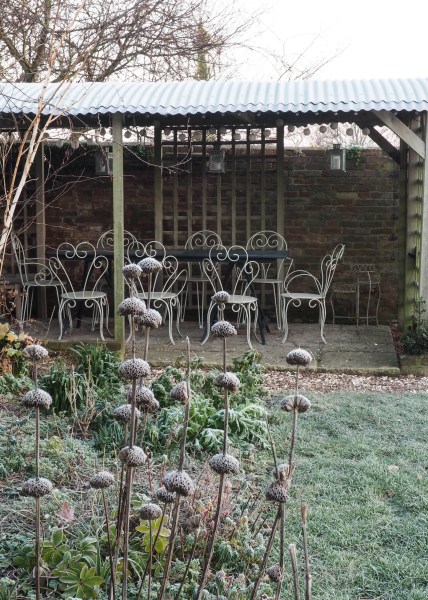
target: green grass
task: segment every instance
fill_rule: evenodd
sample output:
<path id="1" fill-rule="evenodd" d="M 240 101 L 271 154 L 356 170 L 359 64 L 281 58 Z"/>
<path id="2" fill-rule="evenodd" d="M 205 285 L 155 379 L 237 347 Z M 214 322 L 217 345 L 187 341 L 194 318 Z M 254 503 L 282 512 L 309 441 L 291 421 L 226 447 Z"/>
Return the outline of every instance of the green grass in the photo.
<path id="1" fill-rule="evenodd" d="M 313 600 L 428 600 L 428 394 L 342 393 L 307 393 L 312 409 L 299 417 L 296 453 L 297 466 L 286 512 L 286 548 L 291 541 L 297 544 L 300 566 L 302 562 L 300 524 L 300 505 L 303 500 L 309 507 L 308 531 L 313 579 Z M 51 415 L 44 418 L 42 426 L 43 467 L 58 488 L 52 498 L 44 500 L 44 513 L 56 514 L 66 499 L 76 508 L 77 522 L 69 526 L 71 531 L 90 526 L 95 516 L 92 497 L 82 485 L 103 461 L 103 456 L 95 452 L 90 441 L 72 439 L 66 422 Z M 3 502 L 0 511 L 0 520 L 7 541 L 19 532 L 32 536 L 32 499 L 19 497 L 15 489 L 32 472 L 33 430 L 32 417 L 7 414 L 7 410 L 2 413 L 0 465 L 3 469 Z M 259 483 L 263 491 L 271 478 L 272 458 L 265 450 L 241 456 L 242 471 L 236 479 L 234 487 L 241 498 L 246 494 L 255 495 Z M 286 462 L 288 455 L 291 415 L 273 408 L 271 419 L 279 462 Z M 291 590 L 289 560 L 287 555 L 283 600 L 295 599 Z M 276 509 L 272 504 L 264 502 L 262 493 L 261 509 L 271 517 Z M 0 576 L 10 572 L 6 567 L 2 572 L 2 536 L 0 536 Z M 192 459 L 192 466 L 200 470 L 199 462 Z M 4 565 L 8 564 L 7 551 L 4 547 Z M 203 496 L 211 492 L 202 489 Z M 272 556 L 269 566 L 276 561 Z M 301 387 L 304 394 L 304 376 Z"/>
<path id="2" fill-rule="evenodd" d="M 381 393 L 347 393 L 307 394 L 312 402 L 312 410 L 299 418 L 296 462 L 297 467 L 293 481 L 292 498 L 287 508 L 287 544 L 294 540 L 300 545 L 299 507 L 302 500 L 309 505 L 309 541 L 312 558 L 314 600 L 428 600 L 428 482 L 427 475 L 428 439 L 428 395 L 397 395 Z M 279 459 L 286 460 L 288 428 L 276 424 L 275 435 Z"/>

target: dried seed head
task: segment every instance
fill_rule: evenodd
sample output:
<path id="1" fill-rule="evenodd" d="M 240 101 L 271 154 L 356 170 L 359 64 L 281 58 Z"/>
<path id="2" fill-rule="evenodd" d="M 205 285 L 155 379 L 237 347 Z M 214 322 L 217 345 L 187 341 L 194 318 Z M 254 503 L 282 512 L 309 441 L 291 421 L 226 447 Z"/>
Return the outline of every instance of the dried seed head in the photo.
<path id="1" fill-rule="evenodd" d="M 136 403 L 138 407 L 142 412 L 146 413 L 150 413 L 154 412 L 159 409 L 159 402 L 155 398 L 152 390 L 147 387 L 143 386 L 136 386 Z M 127 395 L 128 401 L 131 401 L 132 395 L 132 389 L 130 386 L 127 391 Z"/>
<path id="2" fill-rule="evenodd" d="M 140 278 L 142 274 L 142 272 L 141 268 L 138 264 L 132 263 L 134 264 L 129 264 L 124 266 L 122 270 L 123 276 L 127 279 L 132 280 L 136 280 Z"/>
<path id="3" fill-rule="evenodd" d="M 40 345 L 36 344 L 30 344 L 24 348 L 23 353 L 26 358 L 35 362 L 40 361 L 48 356 L 49 352 L 45 348 Z"/>
<path id="4" fill-rule="evenodd" d="M 90 478 L 89 483 L 90 487 L 96 489 L 100 489 L 107 488 L 114 484 L 114 476 L 111 472 L 107 471 L 102 471 L 95 474 Z"/>
<path id="5" fill-rule="evenodd" d="M 268 488 L 266 492 L 266 496 L 267 500 L 281 503 L 285 503 L 288 498 L 287 490 L 288 492 L 288 487 L 280 484 L 280 483 L 276 481 L 271 483 Z"/>
<path id="6" fill-rule="evenodd" d="M 133 380 L 148 376 L 150 373 L 150 366 L 145 360 L 141 359 L 130 359 L 122 362 L 119 368 L 119 375 L 123 378 L 127 380 Z"/>
<path id="7" fill-rule="evenodd" d="M 220 320 L 211 327 L 211 331 L 214 336 L 220 338 L 225 338 L 237 335 L 237 332 L 234 326 L 230 322 L 226 321 Z"/>
<path id="8" fill-rule="evenodd" d="M 146 461 L 147 457 L 142 448 L 135 446 L 130 447 L 128 446 L 122 449 L 119 453 L 119 459 L 125 464 L 131 467 L 137 467 L 143 465 Z"/>
<path id="9" fill-rule="evenodd" d="M 123 404 L 115 409 L 113 412 L 113 416 L 115 420 L 122 422 L 129 423 L 131 422 L 131 418 L 132 408 L 130 404 Z M 136 407 L 134 414 L 137 420 L 140 416 L 140 412 Z"/>
<path id="10" fill-rule="evenodd" d="M 146 305 L 144 301 L 134 296 L 132 296 L 123 300 L 118 306 L 118 314 L 121 316 L 138 315 L 142 315 L 146 310 Z"/>
<path id="11" fill-rule="evenodd" d="M 170 395 L 171 399 L 177 400 L 181 402 L 186 402 L 188 398 L 187 382 L 183 381 L 174 385 L 170 392 Z"/>
<path id="12" fill-rule="evenodd" d="M 209 465 L 212 469 L 214 471 L 219 474 L 226 474 L 237 473 L 239 470 L 239 461 L 233 456 L 229 454 L 224 454 L 220 453 L 211 457 L 209 461 Z"/>
<path id="13" fill-rule="evenodd" d="M 283 574 L 281 567 L 277 564 L 268 568 L 266 572 L 270 580 L 274 582 L 278 582 L 282 580 Z"/>
<path id="14" fill-rule="evenodd" d="M 41 389 L 37 388 L 29 391 L 25 393 L 22 399 L 22 404 L 29 408 L 40 408 L 49 409 L 52 403 L 52 399 L 49 393 Z"/>
<path id="15" fill-rule="evenodd" d="M 163 502 L 167 504 L 173 503 L 176 497 L 176 493 L 171 491 L 168 491 L 164 486 L 160 486 L 156 492 L 156 495 L 159 501 Z"/>
<path id="16" fill-rule="evenodd" d="M 286 361 L 289 365 L 298 366 L 308 366 L 312 361 L 312 356 L 309 352 L 305 350 L 300 348 L 296 348 L 289 352 L 286 357 Z"/>
<path id="17" fill-rule="evenodd" d="M 156 273 L 162 269 L 162 263 L 152 257 L 147 257 L 138 262 L 138 266 L 140 266 L 143 275 L 147 275 L 151 274 Z"/>
<path id="18" fill-rule="evenodd" d="M 280 403 L 281 409 L 285 411 L 290 412 L 296 409 L 300 413 L 306 412 L 311 407 L 311 403 L 305 396 L 301 395 L 291 395 L 282 399 Z"/>
<path id="19" fill-rule="evenodd" d="M 174 470 L 165 474 L 162 482 L 166 489 L 171 492 L 175 492 L 179 495 L 183 496 L 187 496 L 193 494 L 195 487 L 193 482 L 189 475 L 185 471 Z"/>
<path id="20" fill-rule="evenodd" d="M 40 478 L 33 478 L 29 479 L 23 484 L 21 492 L 23 496 L 24 495 L 33 497 L 38 498 L 49 494 L 52 492 L 53 486 L 51 482 L 48 479 L 39 477 Z"/>
<path id="21" fill-rule="evenodd" d="M 238 377 L 234 373 L 230 372 L 220 372 L 215 378 L 213 382 L 216 386 L 220 388 L 224 388 L 232 392 L 236 392 L 240 385 L 240 381 Z"/>
<path id="22" fill-rule="evenodd" d="M 143 314 L 137 315 L 134 320 L 136 324 L 144 326 L 148 328 L 153 328 L 155 329 L 160 327 L 162 323 L 162 317 L 160 313 L 156 310 L 152 309 L 147 309 Z"/>
<path id="23" fill-rule="evenodd" d="M 141 507 L 140 512 L 140 517 L 143 519 L 152 521 L 156 520 L 160 518 L 162 514 L 162 510 L 157 504 L 151 503 L 147 503 Z"/>
<path id="24" fill-rule="evenodd" d="M 230 300 L 230 295 L 228 292 L 222 291 L 218 291 L 212 296 L 212 300 L 215 302 L 219 303 L 224 304 L 228 303 Z"/>
<path id="25" fill-rule="evenodd" d="M 193 515 L 186 519 L 183 524 L 183 528 L 187 534 L 199 528 L 201 524 L 202 519 L 200 514 L 193 514 Z"/>

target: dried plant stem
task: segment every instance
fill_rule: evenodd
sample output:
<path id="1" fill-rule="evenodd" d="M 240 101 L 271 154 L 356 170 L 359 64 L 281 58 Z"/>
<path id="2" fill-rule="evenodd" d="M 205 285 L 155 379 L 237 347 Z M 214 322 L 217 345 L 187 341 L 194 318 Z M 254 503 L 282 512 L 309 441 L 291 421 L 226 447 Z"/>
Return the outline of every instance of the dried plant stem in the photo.
<path id="1" fill-rule="evenodd" d="M 207 544 L 206 554 L 203 571 L 201 576 L 201 580 L 196 598 L 196 600 L 200 600 L 204 591 L 208 577 L 209 569 L 214 549 L 214 545 L 220 519 L 224 489 L 224 485 L 226 476 L 222 473 L 220 476 L 217 498 L 216 512 L 214 518 L 214 523 L 210 538 Z"/>
<path id="2" fill-rule="evenodd" d="M 281 506 L 278 506 L 277 513 L 273 522 L 268 542 L 263 558 L 260 568 L 259 573 L 254 585 L 251 595 L 250 600 L 255 600 L 261 580 L 264 575 L 267 563 L 272 547 L 277 527 L 280 521 L 281 513 Z"/>
<path id="3" fill-rule="evenodd" d="M 167 556 L 164 568 L 164 573 L 158 595 L 159 600 L 162 600 L 167 586 L 171 566 L 174 547 L 178 529 L 178 521 L 179 517 L 181 496 L 177 494 L 174 505 L 173 514 L 173 519 L 169 541 Z M 179 465 L 178 471 L 184 470 L 186 451 L 186 443 L 187 433 L 190 415 L 191 396 L 190 373 L 190 341 L 188 337 L 186 338 L 187 350 L 187 372 L 186 376 L 187 398 L 185 405 L 185 410 L 183 427 L 183 431 L 180 448 Z"/>
<path id="4" fill-rule="evenodd" d="M 164 503 L 162 514 L 160 518 L 160 525 L 156 533 L 153 543 L 153 548 L 155 548 L 161 530 L 163 525 L 163 521 L 165 516 L 167 505 L 168 504 Z M 148 572 L 148 568 L 149 564 L 147 561 L 145 568 L 140 585 L 136 599 L 136 600 L 140 600 L 141 595 L 144 582 Z"/>
<path id="5" fill-rule="evenodd" d="M 293 464 L 295 449 L 296 442 L 297 424 L 298 416 L 298 412 L 297 408 L 293 408 L 292 415 L 292 425 L 290 445 L 289 455 L 289 459 L 288 461 L 290 470 Z"/>
<path id="6" fill-rule="evenodd" d="M 124 521 L 123 544 L 123 558 L 122 581 L 122 600 L 127 600 L 127 576 L 129 553 L 129 527 L 131 503 L 131 497 L 133 474 L 133 468 L 128 465 L 126 470 L 125 493 L 126 495 L 124 503 Z"/>
<path id="7" fill-rule="evenodd" d="M 225 474 L 221 472 L 220 477 L 218 495 L 213 527 L 210 538 L 207 544 L 203 570 L 201 576 L 201 578 L 196 600 L 200 600 L 208 578 L 209 570 L 214 550 L 214 546 L 219 526 L 226 478 Z M 224 405 L 225 409 L 224 416 L 223 447 L 223 455 L 227 454 L 228 448 L 228 433 L 229 411 L 229 398 L 228 391 L 225 387 L 224 392 Z M 223 372 L 226 372 L 226 338 L 223 338 Z"/>
<path id="8" fill-rule="evenodd" d="M 145 341 L 143 358 L 147 361 L 148 359 L 149 346 L 150 328 L 146 326 L 145 327 Z"/>
<path id="9" fill-rule="evenodd" d="M 310 568 L 308 547 L 307 532 L 307 516 L 308 508 L 306 504 L 302 502 L 301 509 L 302 524 L 303 544 L 304 557 L 305 571 L 305 600 L 311 600 L 312 594 L 311 595 L 312 585 L 312 576 Z"/>
<path id="10" fill-rule="evenodd" d="M 280 512 L 280 546 L 279 561 L 279 565 L 281 572 L 281 577 L 277 583 L 277 587 L 275 596 L 275 600 L 279 600 L 282 588 L 283 579 L 284 571 L 284 562 L 285 540 L 285 508 L 284 504 L 280 504 L 279 508 Z"/>
<path id="11" fill-rule="evenodd" d="M 152 562 L 153 550 L 153 546 L 152 541 L 153 543 L 152 526 L 152 520 L 149 520 L 149 542 L 150 550 L 149 548 L 148 570 L 148 594 L 147 596 L 148 600 L 150 600 L 151 596 L 152 574 Z"/>
<path id="12" fill-rule="evenodd" d="M 193 559 L 196 550 L 196 546 L 199 538 L 200 531 L 199 527 L 195 534 L 195 536 L 192 547 L 186 566 L 185 571 L 182 578 L 179 589 L 175 597 L 175 600 L 178 600 L 180 596 L 183 587 L 188 573 L 190 568 L 191 562 Z"/>
<path id="13" fill-rule="evenodd" d="M 177 494 L 174 504 L 172 522 L 169 542 L 167 556 L 164 568 L 164 574 L 162 580 L 160 589 L 158 595 L 159 600 L 163 600 L 169 577 L 172 560 L 173 551 L 178 528 L 178 520 L 180 509 L 181 496 Z"/>
<path id="14" fill-rule="evenodd" d="M 101 489 L 104 509 L 106 526 L 107 534 L 108 548 L 110 567 L 111 577 L 110 582 L 111 580 L 111 588 L 110 595 L 113 599 L 116 597 L 115 586 L 115 572 L 111 539 L 109 524 L 108 509 L 104 489 Z"/>
<path id="15" fill-rule="evenodd" d="M 275 472 L 277 480 L 280 481 L 280 477 L 278 469 L 278 463 L 275 446 L 270 429 L 268 419 L 266 415 L 266 427 L 270 444 L 271 448 L 272 455 L 274 463 Z"/>
<path id="16" fill-rule="evenodd" d="M 123 523 L 123 501 L 125 493 L 124 492 L 123 481 L 124 477 L 125 467 L 124 463 L 122 463 L 121 468 L 119 488 L 118 497 L 118 503 L 116 523 L 116 530 L 115 553 L 115 563 L 116 565 L 118 556 Z M 125 422 L 124 433 L 124 446 L 126 446 L 128 433 L 127 432 L 127 425 Z"/>
<path id="17" fill-rule="evenodd" d="M 143 357 L 146 361 L 148 360 L 149 344 L 150 332 L 150 328 L 146 326 L 145 329 L 145 338 L 144 353 Z M 152 280 L 152 276 L 151 272 L 148 276 L 148 284 L 147 299 L 146 303 L 147 309 L 150 309 L 151 297 Z"/>
<path id="18" fill-rule="evenodd" d="M 295 600 L 300 600 L 299 581 L 298 574 L 297 559 L 296 552 L 296 548 L 295 544 L 289 544 L 289 551 L 291 559 L 292 572 L 293 576 L 293 580 L 294 594 Z"/>
<path id="19" fill-rule="evenodd" d="M 35 500 L 36 519 L 35 528 L 35 554 L 36 562 L 35 566 L 36 590 L 36 599 L 40 600 L 41 596 L 40 568 L 41 551 L 40 538 L 40 513 L 41 501 L 40 497 L 36 497 Z"/>
<path id="20" fill-rule="evenodd" d="M 144 417 L 142 426 L 140 427 L 140 431 L 141 447 L 144 448 L 144 439 L 146 427 L 147 426 L 148 414 L 147 412 L 144 412 Z"/>
<path id="21" fill-rule="evenodd" d="M 290 444 L 289 457 L 289 466 L 291 470 L 291 468 L 294 460 L 294 456 L 296 441 L 297 426 L 298 412 L 297 408 L 293 408 L 292 415 L 293 413 L 292 427 Z M 296 404 L 296 401 L 298 393 L 299 371 L 299 365 L 297 365 L 295 383 L 295 400 L 294 404 Z"/>
<path id="22" fill-rule="evenodd" d="M 126 476 L 125 485 L 123 493 L 123 558 L 122 581 L 122 600 L 127 600 L 127 575 L 129 555 L 129 541 L 130 533 L 129 529 L 130 523 L 131 501 L 133 482 L 133 475 L 134 469 L 127 464 L 126 471 Z M 136 391 L 137 381 L 133 378 L 132 383 L 130 403 L 131 405 L 131 411 L 129 433 L 129 448 L 132 448 L 135 443 L 137 429 L 136 408 Z M 133 344 L 135 347 L 135 328 L 133 323 L 131 327 Z"/>
<path id="23" fill-rule="evenodd" d="M 186 378 L 187 396 L 187 400 L 185 406 L 185 410 L 183 428 L 183 433 L 181 441 L 180 449 L 179 466 L 179 470 L 183 470 L 185 462 L 187 433 L 190 416 L 191 393 L 190 376 L 190 341 L 188 337 L 186 338 L 187 348 L 187 369 Z"/>
<path id="24" fill-rule="evenodd" d="M 40 568 L 41 560 L 41 546 L 40 542 L 41 520 L 41 501 L 40 497 L 35 497 L 35 562 L 36 596 L 36 600 L 40 600 L 41 596 Z M 40 476 L 40 408 L 37 406 L 35 410 L 35 475 L 38 480 Z M 37 361 L 33 361 L 33 375 L 35 390 L 38 386 Z"/>

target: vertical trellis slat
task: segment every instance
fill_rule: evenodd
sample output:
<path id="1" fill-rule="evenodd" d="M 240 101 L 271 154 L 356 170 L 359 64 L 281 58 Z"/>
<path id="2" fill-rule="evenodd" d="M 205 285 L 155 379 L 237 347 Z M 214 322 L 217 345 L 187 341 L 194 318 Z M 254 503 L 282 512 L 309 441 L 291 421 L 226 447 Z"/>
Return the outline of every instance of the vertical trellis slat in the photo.
<path id="1" fill-rule="evenodd" d="M 236 209 L 237 211 L 236 202 L 236 143 L 234 138 L 235 130 L 236 129 L 232 128 L 231 155 L 231 239 L 232 245 L 236 245 L 236 232 L 237 226 Z"/>
<path id="2" fill-rule="evenodd" d="M 265 127 L 261 131 L 261 158 L 260 181 L 260 197 L 261 215 L 260 213 L 261 221 L 261 225 L 260 229 L 265 231 L 266 227 L 266 152 L 265 131 Z"/>
<path id="3" fill-rule="evenodd" d="M 251 143 L 249 138 L 250 134 L 250 128 L 247 128 L 246 156 L 245 165 L 246 163 L 246 183 L 245 187 L 246 191 L 246 207 L 245 218 L 246 222 L 245 229 L 245 235 L 247 240 L 251 235 L 251 221 L 250 217 L 251 213 Z"/>
<path id="4" fill-rule="evenodd" d="M 178 193 L 178 168 L 177 170 L 178 160 L 177 129 L 173 129 L 173 159 L 175 167 L 173 177 L 173 225 L 172 223 L 173 231 L 173 236 L 174 246 L 177 247 L 179 242 L 178 239 L 178 206 L 179 202 Z"/>
<path id="5" fill-rule="evenodd" d="M 279 126 L 277 129 L 276 156 L 276 222 L 277 232 L 284 236 L 285 217 L 284 219 L 284 183 L 285 185 L 284 176 L 284 126 Z"/>
<path id="6" fill-rule="evenodd" d="M 154 163 L 155 167 L 154 174 L 154 189 L 155 211 L 155 239 L 158 241 L 163 242 L 163 205 L 162 182 L 162 171 L 161 167 L 162 163 L 162 130 L 160 126 L 154 127 Z"/>

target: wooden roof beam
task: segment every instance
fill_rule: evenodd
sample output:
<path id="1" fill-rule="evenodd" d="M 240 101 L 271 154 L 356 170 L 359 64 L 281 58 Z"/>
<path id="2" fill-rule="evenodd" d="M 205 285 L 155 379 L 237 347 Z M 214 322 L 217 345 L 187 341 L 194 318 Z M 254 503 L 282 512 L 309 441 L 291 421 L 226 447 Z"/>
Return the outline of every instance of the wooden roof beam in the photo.
<path id="1" fill-rule="evenodd" d="M 398 164 L 400 164 L 400 153 L 399 149 L 389 142 L 377 129 L 371 128 L 370 131 L 369 136 L 386 154 Z M 366 126 L 356 124 L 362 129 Z"/>
<path id="2" fill-rule="evenodd" d="M 388 111 L 382 110 L 377 111 L 373 110 L 373 114 L 385 125 L 391 129 L 396 135 L 419 155 L 423 159 L 425 159 L 426 153 L 426 149 L 424 141 L 420 138 L 406 125 L 394 115 Z"/>

